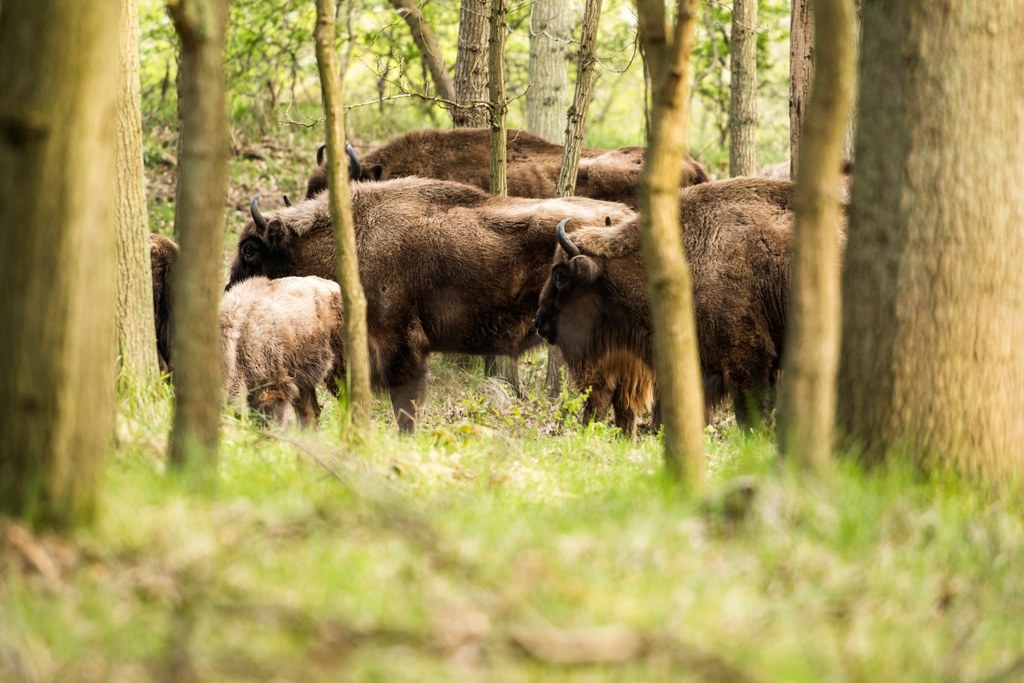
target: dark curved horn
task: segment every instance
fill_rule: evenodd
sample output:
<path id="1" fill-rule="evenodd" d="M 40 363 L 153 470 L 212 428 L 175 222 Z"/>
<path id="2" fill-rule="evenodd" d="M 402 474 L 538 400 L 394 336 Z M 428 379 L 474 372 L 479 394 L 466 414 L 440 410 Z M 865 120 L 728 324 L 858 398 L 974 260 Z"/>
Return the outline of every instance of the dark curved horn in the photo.
<path id="1" fill-rule="evenodd" d="M 346 152 L 350 160 L 349 175 L 350 179 L 362 179 L 362 169 L 354 148 L 350 144 L 346 144 Z"/>
<path id="2" fill-rule="evenodd" d="M 255 224 L 261 231 L 266 229 L 268 222 L 266 218 L 261 213 L 258 208 L 258 203 L 260 196 L 256 195 L 251 201 L 250 205 L 251 215 Z"/>
<path id="3" fill-rule="evenodd" d="M 286 207 L 290 207 L 293 205 L 292 204 L 287 194 L 283 195 L 283 200 Z"/>
<path id="4" fill-rule="evenodd" d="M 323 165 L 325 153 L 327 145 L 323 143 L 318 149 L 316 154 L 317 166 Z"/>
<path id="5" fill-rule="evenodd" d="M 568 255 L 569 258 L 573 258 L 580 255 L 580 250 L 569 238 L 565 230 L 565 225 L 570 219 L 567 218 L 558 223 L 556 230 L 557 239 L 564 252 Z"/>

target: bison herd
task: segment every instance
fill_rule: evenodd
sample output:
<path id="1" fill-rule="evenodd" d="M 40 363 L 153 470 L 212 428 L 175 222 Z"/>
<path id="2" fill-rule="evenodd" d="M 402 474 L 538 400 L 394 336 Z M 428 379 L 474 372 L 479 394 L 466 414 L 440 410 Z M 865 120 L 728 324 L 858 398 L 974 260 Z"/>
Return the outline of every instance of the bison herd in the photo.
<path id="1" fill-rule="evenodd" d="M 644 147 L 583 151 L 576 197 L 554 198 L 563 148 L 521 131 L 508 131 L 509 197 L 488 195 L 488 129 L 461 129 L 408 133 L 359 159 L 349 147 L 351 196 L 361 282 L 365 291 L 372 379 L 376 389 L 387 389 L 400 431 L 413 431 L 424 397 L 428 355 L 434 352 L 516 356 L 544 340 L 561 350 L 575 388 L 590 389 L 583 417 L 603 420 L 611 407 L 621 431 L 632 436 L 644 411 L 659 419 L 650 316 L 635 207 Z M 335 388 L 345 369 L 341 294 L 335 281 L 334 244 L 322 148 L 304 201 L 265 213 L 253 198 L 250 221 L 242 229 L 220 312 L 227 397 L 280 421 L 294 414 L 301 425 L 314 424 L 320 411 L 315 387 Z M 793 219 L 793 186 L 789 181 L 751 177 L 712 182 L 701 165 L 690 157 L 683 163 L 679 207 L 684 248 L 691 265 L 701 367 L 709 413 L 729 397 L 741 424 L 753 422 L 770 410 L 785 338 Z M 178 248 L 167 239 L 151 237 L 154 307 L 161 367 L 174 369 L 173 317 L 168 290 Z"/>

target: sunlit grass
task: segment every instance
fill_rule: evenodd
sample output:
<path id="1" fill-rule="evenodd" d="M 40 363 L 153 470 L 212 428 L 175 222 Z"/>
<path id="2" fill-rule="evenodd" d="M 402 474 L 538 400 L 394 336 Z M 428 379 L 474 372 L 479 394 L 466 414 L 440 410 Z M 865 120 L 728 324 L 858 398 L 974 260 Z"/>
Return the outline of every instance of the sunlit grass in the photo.
<path id="1" fill-rule="evenodd" d="M 164 473 L 163 450 L 170 419 L 170 393 L 158 388 L 155 400 L 121 405 L 119 443 L 104 477 L 103 507 L 97 525 L 67 541 L 29 537 L 54 566 L 42 572 L 19 546 L 6 542 L 0 588 L 0 671 L 15 661 L 37 673 L 35 680 L 347 680 L 688 680 L 975 680 L 1013 665 L 1022 650 L 1018 618 L 1024 608 L 1024 581 L 1016 565 L 1024 553 L 1020 495 L 980 491 L 954 478 L 926 479 L 913 470 L 862 471 L 847 462 L 828 483 L 809 480 L 776 463 L 768 434 L 743 435 L 726 421 L 707 431 L 712 491 L 703 499 L 687 500 L 663 476 L 657 437 L 626 441 L 604 425 L 580 427 L 562 399 L 520 401 L 475 372 L 441 360 L 434 363 L 425 426 L 415 438 L 398 436 L 381 400 L 372 430 L 358 440 L 339 433 L 337 404 L 328 396 L 319 432 L 263 430 L 247 420 L 225 415 L 217 490 L 196 493 Z M 585 664 L 618 647 L 626 653 L 618 663 Z M 536 632 L 553 652 L 529 641 Z M 575 653 L 584 663 L 556 664 Z"/>

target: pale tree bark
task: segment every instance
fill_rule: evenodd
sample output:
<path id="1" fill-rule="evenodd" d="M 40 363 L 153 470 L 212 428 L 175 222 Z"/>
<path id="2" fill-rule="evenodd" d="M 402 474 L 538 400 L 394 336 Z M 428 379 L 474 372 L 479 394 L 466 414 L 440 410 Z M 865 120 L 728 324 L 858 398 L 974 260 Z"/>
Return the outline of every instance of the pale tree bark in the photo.
<path id="1" fill-rule="evenodd" d="M 224 287 L 220 276 L 226 204 L 228 139 L 223 58 L 228 0 L 168 0 L 167 6 L 181 43 L 182 125 L 176 196 L 175 228 L 180 250 L 171 292 L 175 314 L 175 408 L 169 455 L 170 465 L 208 475 L 215 473 L 219 436 L 219 421 L 223 390 L 218 304 Z"/>
<path id="2" fill-rule="evenodd" d="M 842 205 L 838 193 L 843 139 L 852 106 L 854 83 L 854 0 L 813 0 L 816 20 L 814 82 L 800 146 L 799 174 L 795 194 L 796 229 L 791 264 L 791 291 L 778 413 L 779 449 L 783 456 L 823 476 L 832 468 L 835 427 L 836 377 L 839 360 L 840 318 L 840 242 L 836 227 Z"/>
<path id="3" fill-rule="evenodd" d="M 443 57 L 434 34 L 431 28 L 414 0 L 389 0 L 390 3 L 408 25 L 411 31 L 414 42 L 423 56 L 439 97 L 450 102 L 455 101 L 455 89 L 453 80 L 446 70 Z"/>
<path id="4" fill-rule="evenodd" d="M 909 458 L 929 468 L 955 467 L 990 479 L 1019 480 L 1024 471 L 1024 241 L 1024 193 L 1019 189 L 1024 172 L 1024 89 L 1024 67 L 1019 43 L 1024 31 L 1024 0 L 995 3 L 936 3 L 925 0 L 904 0 L 898 3 L 866 0 L 863 7 L 863 42 L 852 214 L 843 283 L 843 341 L 840 365 L 838 425 L 846 441 L 875 463 L 888 456 Z"/>
<path id="5" fill-rule="evenodd" d="M 362 431 L 369 425 L 372 412 L 372 398 L 366 310 L 367 305 L 359 274 L 355 235 L 348 181 L 347 167 L 343 168 L 341 161 L 344 157 L 345 141 L 342 77 L 338 68 L 335 47 L 335 26 L 333 0 L 317 0 L 316 51 L 320 75 L 322 96 L 326 117 L 327 166 L 330 209 L 335 240 L 336 278 L 340 285 L 344 307 L 346 379 L 346 394 L 350 407 L 353 426 Z"/>
<path id="6" fill-rule="evenodd" d="M 566 0 L 533 0 L 530 18 L 528 81 L 530 86 L 526 93 L 527 119 L 527 131 L 559 145 L 563 143 L 565 115 L 568 104 L 568 57 L 571 34 L 570 18 L 571 12 L 570 3 Z"/>
<path id="7" fill-rule="evenodd" d="M 664 456 L 668 472 L 692 490 L 701 490 L 707 482 L 703 448 L 704 416 L 702 384 L 698 356 L 690 270 L 683 250 L 679 220 L 679 196 L 683 161 L 687 151 L 689 64 L 699 0 L 678 0 L 676 23 L 671 32 L 667 32 L 666 10 L 662 0 L 637 0 L 638 26 L 653 84 L 652 128 L 639 193 L 641 246 L 646 269 L 653 327 L 655 361 L 660 391 L 660 408 L 664 429 Z"/>
<path id="8" fill-rule="evenodd" d="M 487 102 L 488 66 L 488 52 L 490 5 L 489 0 L 461 0 L 458 46 L 454 81 L 455 99 L 461 106 L 453 111 L 453 123 L 456 128 L 465 127 L 483 127 L 489 125 L 489 110 L 484 106 L 471 106 L 475 103 Z"/>
<path id="9" fill-rule="evenodd" d="M 116 140 L 117 44 L 108 34 L 118 21 L 117 3 L 86 3 L 75 0 L 5 0 L 0 28 L 0 205 L 6 212 L 0 230 L 0 407 L 0 513 L 22 517 L 34 524 L 61 527 L 88 520 L 95 507 L 97 477 L 113 433 L 116 338 L 116 237 L 113 193 L 109 182 L 114 173 Z"/>
<path id="10" fill-rule="evenodd" d="M 141 122 L 140 64 L 138 42 L 138 0 L 121 0 L 118 37 L 120 52 L 120 82 L 117 113 L 116 206 L 117 228 L 117 333 L 122 386 L 133 391 L 147 386 L 158 374 L 152 292 Z"/>
<path id="11" fill-rule="evenodd" d="M 560 197 L 574 196 L 585 133 L 585 127 L 590 103 L 593 71 L 597 61 L 596 52 L 596 43 L 602 4 L 601 0 L 587 0 L 577 59 L 577 76 L 572 103 L 566 113 L 566 125 L 563 137 L 565 141 L 562 162 L 556 186 L 556 195 Z M 549 349 L 545 382 L 549 396 L 555 397 L 561 392 L 561 362 L 556 352 Z"/>
<path id="12" fill-rule="evenodd" d="M 757 76 L 756 72 L 758 0 L 733 0 L 730 54 L 730 100 L 729 121 L 730 145 L 730 173 L 732 177 L 754 175 L 757 169 L 756 156 L 756 133 L 757 115 L 756 96 Z"/>
<path id="13" fill-rule="evenodd" d="M 796 179 L 799 159 L 799 147 L 802 123 L 810 94 L 813 60 L 813 18 L 811 0 L 792 0 L 790 46 L 790 177 Z"/>
<path id="14" fill-rule="evenodd" d="M 854 159 L 854 150 L 856 127 L 857 84 L 857 71 L 855 67 L 854 72 L 854 85 L 853 106 L 846 130 L 844 134 L 843 145 L 843 157 L 850 160 Z M 855 10 L 854 53 L 854 61 L 856 65 L 859 54 L 859 48 L 861 36 L 861 28 L 862 0 L 854 0 Z"/>

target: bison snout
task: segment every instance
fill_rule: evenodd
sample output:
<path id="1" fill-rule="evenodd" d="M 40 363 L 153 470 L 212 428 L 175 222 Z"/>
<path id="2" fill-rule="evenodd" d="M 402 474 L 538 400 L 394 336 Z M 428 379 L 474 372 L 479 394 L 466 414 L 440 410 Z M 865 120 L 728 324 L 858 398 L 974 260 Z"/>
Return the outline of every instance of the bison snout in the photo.
<path id="1" fill-rule="evenodd" d="M 555 319 L 547 316 L 541 316 L 539 315 L 534 318 L 534 325 L 536 330 L 540 337 L 550 344 L 555 344 L 557 336 L 557 325 Z"/>

